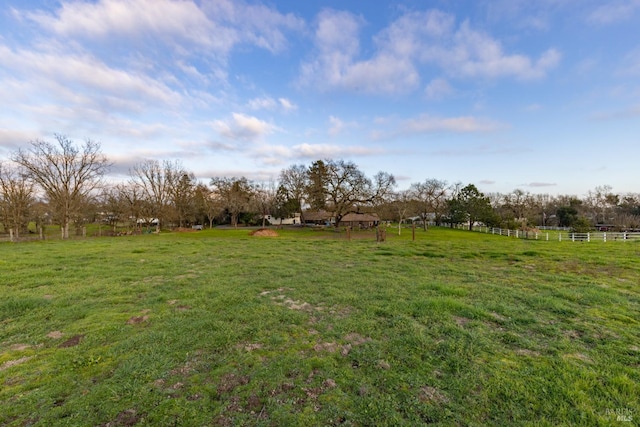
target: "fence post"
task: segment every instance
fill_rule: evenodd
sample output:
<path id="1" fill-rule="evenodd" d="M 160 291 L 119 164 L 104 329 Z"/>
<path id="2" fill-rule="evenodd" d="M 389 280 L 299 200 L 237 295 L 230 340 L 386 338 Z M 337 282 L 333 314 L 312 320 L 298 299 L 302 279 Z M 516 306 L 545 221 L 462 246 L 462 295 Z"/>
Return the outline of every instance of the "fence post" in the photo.
<path id="1" fill-rule="evenodd" d="M 546 241 L 549 241 L 549 234 L 550 233 L 546 232 Z"/>
<path id="2" fill-rule="evenodd" d="M 603 234 L 603 242 L 607 242 L 607 236 L 605 231 Z"/>
<path id="3" fill-rule="evenodd" d="M 562 237 L 561 232 L 558 233 L 559 241 L 562 241 Z"/>
<path id="4" fill-rule="evenodd" d="M 14 242 L 14 231 L 13 229 L 9 229 L 10 239 L 11 242 Z"/>
<path id="5" fill-rule="evenodd" d="M 587 233 L 587 242 L 590 242 L 590 233 Z"/>

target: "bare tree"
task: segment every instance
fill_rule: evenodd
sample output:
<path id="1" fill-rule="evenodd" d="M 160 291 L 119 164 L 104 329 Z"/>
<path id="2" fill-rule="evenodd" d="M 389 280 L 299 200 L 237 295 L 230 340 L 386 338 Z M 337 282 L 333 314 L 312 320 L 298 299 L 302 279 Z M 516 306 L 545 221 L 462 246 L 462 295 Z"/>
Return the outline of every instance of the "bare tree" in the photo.
<path id="1" fill-rule="evenodd" d="M 418 201 L 420 214 L 423 221 L 423 226 L 426 231 L 427 223 L 429 215 L 433 215 L 436 224 L 440 224 L 442 216 L 447 212 L 447 193 L 449 188 L 446 181 L 434 179 L 428 179 L 423 182 L 411 184 L 411 190 L 414 199 Z"/>
<path id="2" fill-rule="evenodd" d="M 262 227 L 265 227 L 267 215 L 271 214 L 275 208 L 277 189 L 274 181 L 269 181 L 256 184 L 254 187 L 254 200 L 256 207 L 260 213 L 262 222 Z"/>
<path id="3" fill-rule="evenodd" d="M 67 137 L 60 135 L 55 135 L 57 145 L 40 139 L 32 141 L 27 148 L 18 150 L 13 156 L 13 160 L 24 168 L 28 177 L 34 181 L 43 191 L 50 205 L 57 211 L 63 231 L 63 238 L 69 238 L 69 224 L 74 214 L 78 214 L 84 201 L 101 185 L 102 177 L 111 165 L 105 155 L 101 153 L 100 144 L 89 139 L 79 148 Z"/>
<path id="4" fill-rule="evenodd" d="M 401 235 L 401 227 L 403 222 L 406 218 L 411 209 L 413 202 L 412 194 L 410 190 L 404 190 L 397 192 L 393 193 L 392 198 L 391 204 L 393 207 L 398 220 L 398 235 Z"/>
<path id="5" fill-rule="evenodd" d="M 170 199 L 170 204 L 178 222 L 179 227 L 184 227 L 188 222 L 194 218 L 195 214 L 195 208 L 194 199 L 196 183 L 195 175 L 179 169 L 172 170 L 167 170 L 167 176 L 169 181 Z M 182 175 L 176 174 L 174 172 L 182 173 Z"/>
<path id="6" fill-rule="evenodd" d="M 300 164 L 298 165 L 293 165 L 285 169 L 280 172 L 279 181 L 280 186 L 278 190 L 283 197 L 289 200 L 293 200 L 299 207 L 301 212 L 305 196 L 305 192 L 307 185 L 307 169 L 304 165 Z M 304 225 L 304 218 L 301 217 L 302 222 Z"/>
<path id="7" fill-rule="evenodd" d="M 22 230 L 26 229 L 29 219 L 31 209 L 34 203 L 34 185 L 27 177 L 25 173 L 13 167 L 7 165 L 0 162 L 0 220 L 6 230 L 12 230 L 14 238 L 18 239 Z"/>
<path id="8" fill-rule="evenodd" d="M 164 161 L 161 163 L 156 160 L 146 160 L 135 165 L 130 173 L 133 183 L 138 186 L 149 205 L 151 217 L 146 220 L 153 220 L 157 221 L 157 230 L 159 231 L 161 227 L 165 225 L 165 221 L 171 216 L 171 210 L 175 207 L 176 195 L 181 201 L 182 197 L 182 191 L 177 190 L 181 185 L 185 183 L 185 175 L 190 182 L 191 178 L 179 161 Z M 180 215 L 175 214 L 176 218 Z"/>
<path id="9" fill-rule="evenodd" d="M 214 197 L 218 200 L 223 209 L 226 209 L 230 217 L 232 226 L 237 227 L 239 215 L 243 212 L 245 212 L 251 208 L 255 191 L 253 183 L 252 183 L 244 177 L 239 178 L 235 177 L 229 178 L 223 177 L 211 178 L 211 185 L 213 188 Z"/>
<path id="10" fill-rule="evenodd" d="M 355 211 L 361 205 L 371 205 L 384 199 L 391 191 L 396 182 L 394 176 L 384 172 L 379 172 L 375 177 L 373 182 L 352 162 L 328 160 L 324 162 L 326 174 L 325 189 L 328 205 L 333 210 L 336 228 L 345 214 Z"/>
<path id="11" fill-rule="evenodd" d="M 140 231 L 141 225 L 139 221 L 142 218 L 149 217 L 150 213 L 149 205 L 145 199 L 141 188 L 134 183 L 118 184 L 116 188 L 118 195 L 118 197 L 122 204 L 127 219 L 128 229 L 130 228 L 134 230 Z"/>
<path id="12" fill-rule="evenodd" d="M 220 203 L 213 191 L 205 184 L 197 184 L 194 190 L 194 196 L 197 209 L 201 214 L 200 217 L 206 217 L 209 223 L 209 228 L 213 228 L 213 222 L 215 218 L 220 212 L 222 208 Z"/>
<path id="13" fill-rule="evenodd" d="M 604 224 L 608 223 L 613 219 L 610 215 L 612 210 L 619 204 L 619 196 L 613 193 L 612 192 L 612 187 L 608 185 L 597 186 L 594 191 L 589 191 L 587 197 L 587 204 L 592 210 L 592 219 L 594 223 L 600 223 Z"/>

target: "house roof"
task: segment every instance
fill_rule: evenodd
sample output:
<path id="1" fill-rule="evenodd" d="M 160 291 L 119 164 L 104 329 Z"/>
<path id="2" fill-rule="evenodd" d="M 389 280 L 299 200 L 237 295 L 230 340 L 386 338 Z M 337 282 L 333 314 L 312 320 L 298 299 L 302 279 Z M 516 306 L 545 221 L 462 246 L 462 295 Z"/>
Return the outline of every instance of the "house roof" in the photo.
<path id="1" fill-rule="evenodd" d="M 322 210 L 318 211 L 308 211 L 304 212 L 304 217 L 305 221 L 319 221 L 328 220 L 332 218 L 333 217 L 333 213 Z"/>
<path id="2" fill-rule="evenodd" d="M 377 214 L 361 213 L 349 213 L 342 217 L 341 222 L 375 222 L 380 220 Z"/>

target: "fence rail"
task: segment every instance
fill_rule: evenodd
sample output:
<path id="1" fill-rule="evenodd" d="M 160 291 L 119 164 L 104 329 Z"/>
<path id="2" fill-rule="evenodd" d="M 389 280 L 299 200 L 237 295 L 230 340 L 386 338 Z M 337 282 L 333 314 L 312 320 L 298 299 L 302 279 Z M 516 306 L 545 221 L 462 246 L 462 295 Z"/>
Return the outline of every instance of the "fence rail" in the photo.
<path id="1" fill-rule="evenodd" d="M 480 226 L 474 228 L 474 231 L 522 239 L 541 240 L 555 240 L 560 241 L 583 242 L 640 241 L 640 232 L 598 232 L 576 233 L 568 231 L 559 230 L 551 231 L 547 230 L 533 231 L 514 230 Z M 463 226 L 458 228 L 467 228 Z"/>

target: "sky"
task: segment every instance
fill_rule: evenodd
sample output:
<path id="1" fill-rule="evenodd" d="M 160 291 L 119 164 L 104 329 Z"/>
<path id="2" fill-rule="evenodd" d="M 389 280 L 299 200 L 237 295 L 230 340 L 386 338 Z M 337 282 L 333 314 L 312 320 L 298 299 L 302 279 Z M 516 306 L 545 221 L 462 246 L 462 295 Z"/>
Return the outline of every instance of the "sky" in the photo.
<path id="1" fill-rule="evenodd" d="M 395 175 L 400 190 L 433 177 L 451 183 L 473 184 L 486 193 L 508 193 L 518 189 L 532 193 L 584 195 L 599 186 L 611 186 L 614 193 L 640 192 L 640 31 L 640 0 L 324 0 L 5 0 L 0 8 L 0 160 L 36 139 L 54 142 L 54 134 L 62 134 L 79 144 L 88 139 L 96 140 L 113 163 L 110 178 L 124 180 L 135 163 L 148 159 L 179 161 L 205 183 L 212 177 L 244 176 L 255 181 L 276 180 L 280 171 L 294 164 L 308 165 L 319 158 L 352 161 L 371 177 L 380 170 Z"/>

